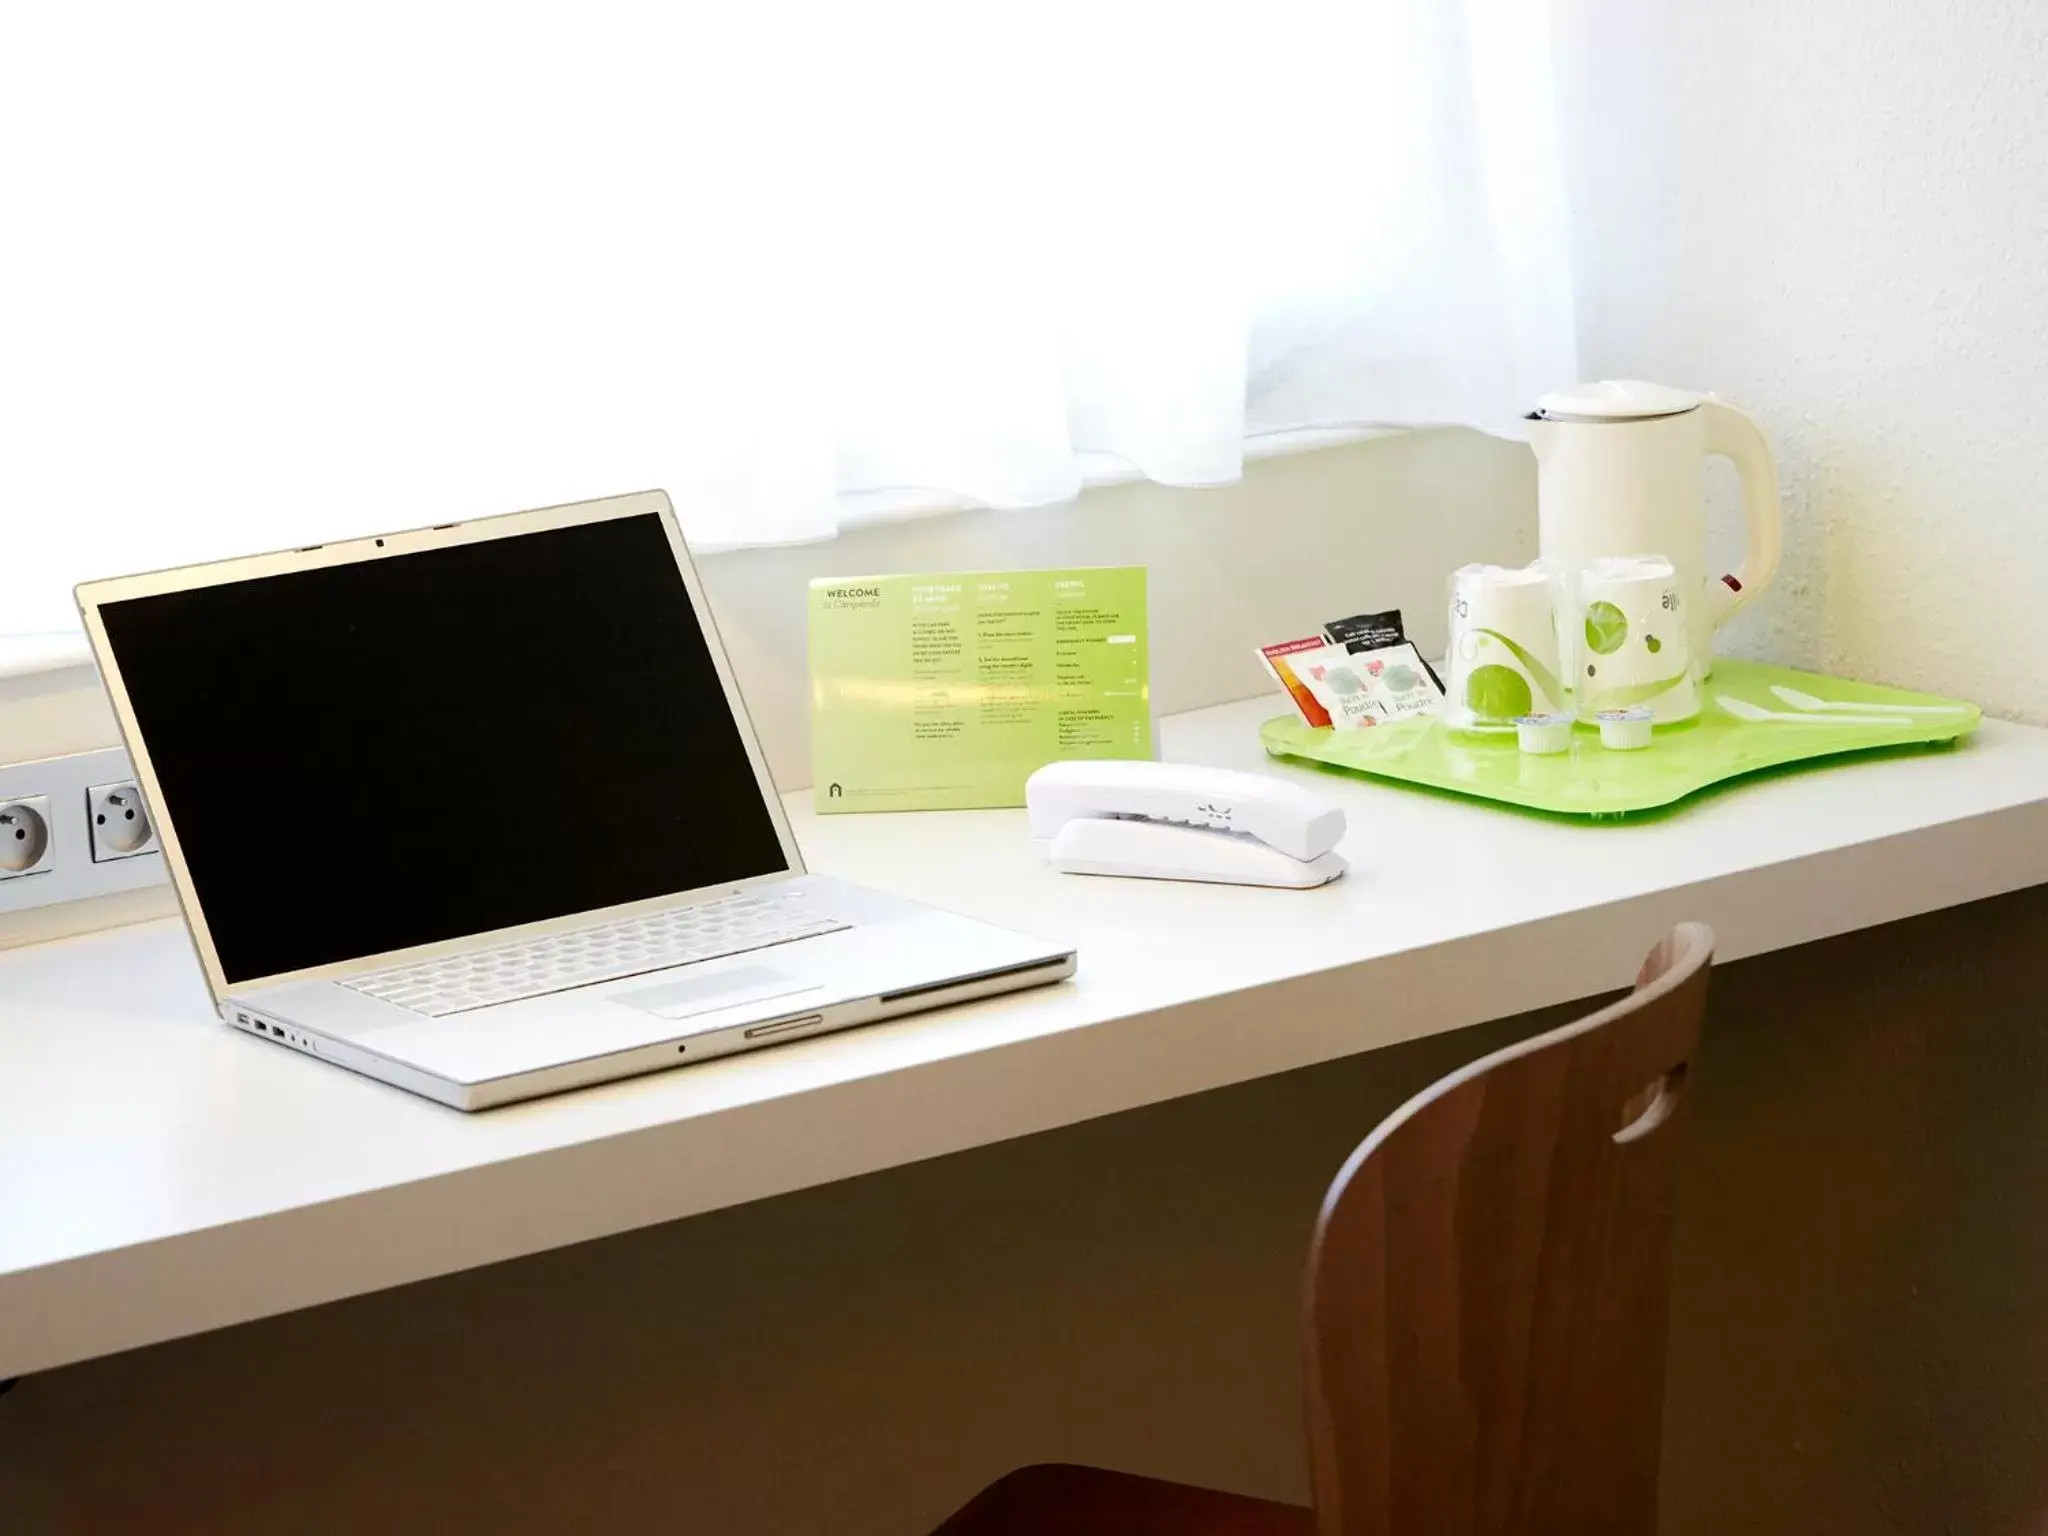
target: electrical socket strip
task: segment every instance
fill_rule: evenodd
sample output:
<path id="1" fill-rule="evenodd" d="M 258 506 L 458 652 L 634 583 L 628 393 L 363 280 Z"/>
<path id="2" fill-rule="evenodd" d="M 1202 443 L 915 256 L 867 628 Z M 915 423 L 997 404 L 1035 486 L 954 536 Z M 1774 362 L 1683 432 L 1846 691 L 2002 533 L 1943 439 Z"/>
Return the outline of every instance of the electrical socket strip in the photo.
<path id="1" fill-rule="evenodd" d="M 0 914 L 87 899 L 163 883 L 168 877 L 156 830 L 136 783 L 128 756 L 121 748 L 110 748 L 0 767 Z"/>

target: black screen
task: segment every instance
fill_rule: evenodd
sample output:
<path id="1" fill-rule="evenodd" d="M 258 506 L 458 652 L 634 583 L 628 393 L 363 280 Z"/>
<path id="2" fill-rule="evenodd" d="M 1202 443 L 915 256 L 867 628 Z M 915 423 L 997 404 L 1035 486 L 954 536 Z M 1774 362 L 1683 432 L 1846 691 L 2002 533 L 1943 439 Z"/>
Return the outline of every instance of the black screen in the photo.
<path id="1" fill-rule="evenodd" d="M 106 633 L 226 979 L 244 980 L 771 873 L 788 867 L 659 516 L 648 514 L 106 604 L 100 609 Z"/>

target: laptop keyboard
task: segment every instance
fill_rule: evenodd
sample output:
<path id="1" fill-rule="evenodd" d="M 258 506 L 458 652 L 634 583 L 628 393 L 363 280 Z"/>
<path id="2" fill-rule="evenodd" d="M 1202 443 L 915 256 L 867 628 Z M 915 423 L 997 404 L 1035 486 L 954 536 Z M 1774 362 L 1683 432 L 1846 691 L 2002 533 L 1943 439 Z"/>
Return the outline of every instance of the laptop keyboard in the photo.
<path id="1" fill-rule="evenodd" d="M 802 904 L 752 894 L 684 907 L 668 909 L 581 930 L 432 960 L 342 980 L 340 985 L 418 1013 L 438 1017 L 652 971 L 769 947 L 845 929 L 851 925 L 804 910 Z"/>

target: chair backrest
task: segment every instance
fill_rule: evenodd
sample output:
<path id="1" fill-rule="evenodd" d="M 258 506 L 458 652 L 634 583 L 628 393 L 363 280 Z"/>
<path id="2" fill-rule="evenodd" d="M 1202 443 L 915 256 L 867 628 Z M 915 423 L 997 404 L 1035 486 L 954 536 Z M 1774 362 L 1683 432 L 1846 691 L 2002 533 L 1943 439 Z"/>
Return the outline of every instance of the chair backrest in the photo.
<path id="1" fill-rule="evenodd" d="M 1714 936 L 1704 925 L 1682 924 L 1648 956 L 1631 995 L 1586 1019 L 1489 1056 L 1442 1080 L 1389 1117 L 1352 1155 L 1327 1194 L 1309 1262 L 1306 1326 L 1308 1423 L 1318 1529 L 1329 1536 L 1652 1536 L 1656 1523 L 1674 1177 L 1687 1067 L 1700 1031 Z"/>

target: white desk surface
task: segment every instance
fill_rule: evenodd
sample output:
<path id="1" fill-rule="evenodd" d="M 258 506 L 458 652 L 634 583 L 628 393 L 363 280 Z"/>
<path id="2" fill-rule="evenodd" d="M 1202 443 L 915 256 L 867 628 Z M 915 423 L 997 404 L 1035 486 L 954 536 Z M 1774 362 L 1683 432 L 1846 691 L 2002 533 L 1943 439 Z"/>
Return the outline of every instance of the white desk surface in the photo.
<path id="1" fill-rule="evenodd" d="M 1316 891 L 1293 892 L 1065 877 L 1045 869 L 1018 810 L 813 818 L 806 794 L 791 798 L 799 838 L 814 868 L 1079 945 L 1074 982 L 469 1117 L 226 1029 L 214 1021 L 181 926 L 163 921 L 0 954 L 0 1378 L 738 1203 L 1271 1074 L 1623 985 L 1650 944 L 1673 920 L 1709 920 L 1727 960 L 2048 881 L 2048 731 L 1992 721 L 1960 749 L 1858 762 L 1741 785 L 1653 823 L 1586 827 L 1266 763 L 1255 728 L 1283 702 L 1269 697 L 1167 719 L 1161 732 L 1168 758 L 1306 774 L 1349 808 L 1348 877 Z"/>

